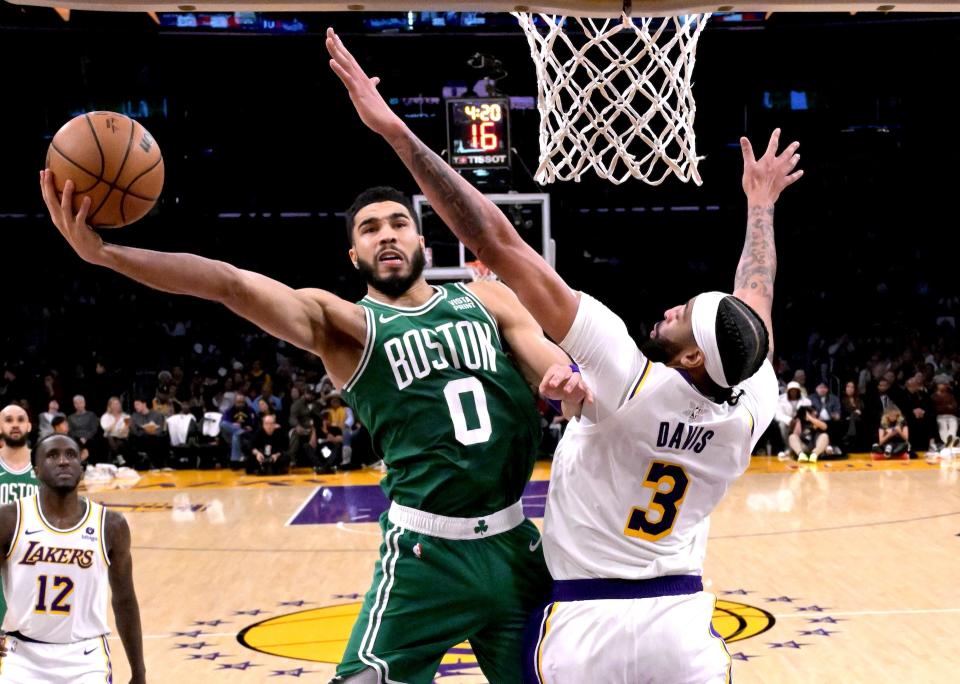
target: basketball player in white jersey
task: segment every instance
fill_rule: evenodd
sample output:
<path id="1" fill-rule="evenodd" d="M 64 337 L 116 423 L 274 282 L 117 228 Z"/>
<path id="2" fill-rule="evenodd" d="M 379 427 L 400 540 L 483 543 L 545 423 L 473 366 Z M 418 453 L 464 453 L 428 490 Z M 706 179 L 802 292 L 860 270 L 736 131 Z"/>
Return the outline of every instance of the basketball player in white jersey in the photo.
<path id="1" fill-rule="evenodd" d="M 331 63 L 365 124 L 385 138 L 415 177 L 433 207 L 462 242 L 511 287 L 544 329 L 575 361 L 596 398 L 568 428 L 554 457 L 542 543 L 554 583 L 553 600 L 537 618 L 538 635 L 529 659 L 528 681 L 540 684 L 725 682 L 730 677 L 730 657 L 710 623 L 715 597 L 703 591 L 701 577 L 710 515 L 732 482 L 746 470 L 752 449 L 774 416 L 779 387 L 769 359 L 773 350 L 771 313 L 776 262 L 773 227 L 774 205 L 782 190 L 800 178 L 796 141 L 778 155 L 780 130 L 774 131 L 764 155 L 757 161 L 747 138 L 741 139 L 748 210 L 747 234 L 732 293 L 706 292 L 668 310 L 642 346 L 634 342 L 621 318 L 587 294 L 573 291 L 520 236 L 499 209 L 414 136 L 375 90 L 379 79 L 369 78 L 331 30 L 327 40 Z M 571 368 L 560 366 L 546 376 L 540 389 L 562 399 L 564 387 L 578 384 Z"/>
<path id="2" fill-rule="evenodd" d="M 117 626 L 132 672 L 131 684 L 146 683 L 139 610 L 133 583 L 129 528 L 123 516 L 77 494 L 77 489 L 83 473 L 78 443 L 66 435 L 54 434 L 39 441 L 33 453 L 33 461 L 40 484 L 39 493 L 0 508 L 0 546 L 6 555 L 2 567 L 3 590 L 8 606 L 2 629 L 7 633 L 0 660 L 0 684 L 110 684 L 113 680 L 108 642 L 107 601 L 109 584 Z"/>

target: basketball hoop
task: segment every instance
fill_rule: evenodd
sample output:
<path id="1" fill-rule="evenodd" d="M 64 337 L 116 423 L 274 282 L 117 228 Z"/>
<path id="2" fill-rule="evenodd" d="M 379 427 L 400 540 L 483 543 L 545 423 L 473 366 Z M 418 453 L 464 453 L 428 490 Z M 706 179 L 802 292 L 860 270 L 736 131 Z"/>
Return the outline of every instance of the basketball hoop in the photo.
<path id="1" fill-rule="evenodd" d="M 494 273 L 479 260 L 475 260 L 469 262 L 463 263 L 470 273 L 472 281 L 495 281 L 499 279 Z"/>
<path id="2" fill-rule="evenodd" d="M 696 107 L 691 88 L 697 42 L 710 14 L 693 14 L 664 18 L 642 17 L 635 21 L 625 13 L 618 19 L 568 17 L 542 13 L 514 12 L 527 37 L 538 77 L 538 108 L 540 112 L 540 161 L 535 177 L 541 185 L 559 180 L 578 180 L 589 169 L 618 185 L 633 177 L 657 186 L 672 173 L 684 182 L 691 180 L 700 186 L 694 129 Z"/>

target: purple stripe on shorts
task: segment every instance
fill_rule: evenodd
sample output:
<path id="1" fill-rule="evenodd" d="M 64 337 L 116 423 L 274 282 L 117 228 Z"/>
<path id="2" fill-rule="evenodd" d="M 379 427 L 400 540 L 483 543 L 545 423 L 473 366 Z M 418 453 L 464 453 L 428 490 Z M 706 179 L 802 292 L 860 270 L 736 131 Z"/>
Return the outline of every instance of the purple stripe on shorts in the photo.
<path id="1" fill-rule="evenodd" d="M 701 577 L 694 575 L 677 575 L 660 577 L 644 580 L 604 579 L 567 580 L 553 581 L 552 600 L 558 602 L 615 599 L 635 599 L 698 593 L 703 590 Z"/>

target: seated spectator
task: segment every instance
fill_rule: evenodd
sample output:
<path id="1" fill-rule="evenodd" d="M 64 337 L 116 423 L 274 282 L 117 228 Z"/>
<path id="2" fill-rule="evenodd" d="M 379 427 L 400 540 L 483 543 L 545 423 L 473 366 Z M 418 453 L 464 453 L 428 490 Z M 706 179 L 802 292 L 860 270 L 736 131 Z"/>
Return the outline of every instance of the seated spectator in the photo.
<path id="1" fill-rule="evenodd" d="M 864 438 L 865 434 L 863 423 L 863 402 L 859 394 L 857 383 L 850 381 L 845 384 L 844 395 L 841 401 L 841 446 L 849 453 L 868 448 Z"/>
<path id="2" fill-rule="evenodd" d="M 132 417 L 130 429 L 130 438 L 131 453 L 137 453 L 139 457 L 136 467 L 141 468 L 148 467 L 152 469 L 158 469 L 166 467 L 169 454 L 169 442 L 166 436 L 166 421 L 160 413 L 149 408 L 146 398 L 140 397 L 134 400 L 134 413 Z"/>
<path id="3" fill-rule="evenodd" d="M 806 384 L 806 375 L 804 369 L 797 369 L 794 374 L 793 381 L 799 387 L 802 398 L 807 399 L 809 395 Z"/>
<path id="4" fill-rule="evenodd" d="M 936 450 L 937 423 L 933 405 L 929 395 L 923 385 L 923 375 L 918 373 L 913 375 L 906 380 L 904 390 L 897 395 L 896 403 L 902 412 L 911 436 L 912 442 L 922 449 L 929 444 L 932 450 Z"/>
<path id="5" fill-rule="evenodd" d="M 81 448 L 81 457 L 91 463 L 98 463 L 101 456 L 99 447 L 100 421 L 94 413 L 86 409 L 86 399 L 81 395 L 77 395 L 73 398 L 74 412 L 67 419 L 70 435 L 78 444 Z M 85 451 L 87 456 L 82 456 Z"/>
<path id="6" fill-rule="evenodd" d="M 775 416 L 775 421 L 779 429 L 784 450 L 779 453 L 779 460 L 785 460 L 789 455 L 786 449 L 789 445 L 789 437 L 794 431 L 798 409 L 801 407 L 810 405 L 809 400 L 802 397 L 802 389 L 799 383 L 792 380 L 787 386 L 786 392 L 780 396 Z"/>
<path id="7" fill-rule="evenodd" d="M 165 388 L 158 389 L 157 393 L 152 403 L 152 409 L 161 414 L 164 418 L 168 418 L 174 414 L 179 413 L 179 402 L 175 402 L 172 398 L 170 390 L 175 386 L 171 385 Z"/>
<path id="8" fill-rule="evenodd" d="M 328 395 L 329 408 L 328 411 L 328 419 L 329 425 L 339 428 L 343 434 L 347 428 L 352 427 L 354 420 L 352 409 L 345 405 L 339 392 L 333 392 Z"/>
<path id="9" fill-rule="evenodd" d="M 57 399 L 49 399 L 47 411 L 42 412 L 39 416 L 39 426 L 38 439 L 41 439 L 53 433 L 54 431 L 52 422 L 54 418 L 60 416 L 66 418 L 65 414 L 60 411 L 59 403 Z"/>
<path id="10" fill-rule="evenodd" d="M 108 400 L 106 411 L 100 418 L 100 425 L 107 443 L 109 462 L 119 466 L 125 465 L 126 461 L 125 454 L 127 446 L 131 421 L 131 416 L 122 411 L 120 399 L 115 396 Z"/>
<path id="11" fill-rule="evenodd" d="M 68 435 L 69 433 L 69 426 L 66 417 L 61 414 L 53 418 L 51 422 L 53 433 Z"/>
<path id="12" fill-rule="evenodd" d="M 274 395 L 270 386 L 264 388 L 262 393 L 254 399 L 254 404 L 258 416 L 262 416 L 264 412 L 260 406 L 261 401 L 272 410 L 273 413 L 278 414 L 282 409 L 282 402 L 280 398 Z"/>
<path id="13" fill-rule="evenodd" d="M 324 410 L 321 415 L 320 424 L 314 423 L 315 437 L 315 447 L 316 461 L 314 469 L 317 474 L 326 474 L 333 473 L 343 462 L 344 439 L 342 430 L 337 426 L 331 424 L 329 411 Z"/>
<path id="14" fill-rule="evenodd" d="M 798 461 L 816 463 L 821 455 L 827 452 L 830 445 L 827 423 L 819 418 L 816 410 L 810 405 L 798 407 L 798 414 L 794 424 L 793 432 L 789 436 L 789 447 L 796 455 Z"/>
<path id="15" fill-rule="evenodd" d="M 289 434 L 289 440 L 290 444 L 288 454 L 291 465 L 307 464 L 316 465 L 316 456 L 315 451 L 316 439 L 313 416 L 315 397 L 313 390 L 305 387 L 302 396 L 295 386 L 291 392 L 291 397 L 294 401 L 291 406 L 290 415 L 291 428 Z"/>
<path id="16" fill-rule="evenodd" d="M 931 399 L 935 411 L 941 445 L 948 447 L 956 446 L 958 427 L 958 404 L 949 384 L 941 383 L 936 386 L 936 391 L 932 394 Z"/>
<path id="17" fill-rule="evenodd" d="M 872 456 L 874 460 L 889 459 L 894 458 L 908 460 L 910 456 L 909 428 L 900 410 L 895 407 L 884 414 L 879 428 L 878 441 L 872 448 Z"/>
<path id="18" fill-rule="evenodd" d="M 289 470 L 289 460 L 286 453 L 287 445 L 285 431 L 281 430 L 274 414 L 266 414 L 261 418 L 259 427 L 249 440 L 244 440 L 246 456 L 246 473 L 253 475 L 273 475 L 286 474 Z"/>
<path id="19" fill-rule="evenodd" d="M 877 433 L 883 416 L 888 412 L 894 409 L 900 410 L 890 394 L 892 384 L 887 378 L 881 377 L 878 381 L 874 392 L 867 394 L 864 398 L 864 416 L 865 432 L 872 435 Z"/>
<path id="20" fill-rule="evenodd" d="M 221 426 L 225 438 L 231 442 L 231 467 L 238 468 L 242 466 L 244 459 L 241 440 L 245 434 L 251 432 L 256 424 L 255 414 L 250 406 L 246 397 L 239 392 L 235 395 L 234 404 L 223 415 Z"/>
<path id="21" fill-rule="evenodd" d="M 815 393 L 809 397 L 811 406 L 814 410 L 821 421 L 829 423 L 831 421 L 839 421 L 841 417 L 841 408 L 839 398 L 831 393 L 826 383 L 821 382 L 817 385 Z"/>

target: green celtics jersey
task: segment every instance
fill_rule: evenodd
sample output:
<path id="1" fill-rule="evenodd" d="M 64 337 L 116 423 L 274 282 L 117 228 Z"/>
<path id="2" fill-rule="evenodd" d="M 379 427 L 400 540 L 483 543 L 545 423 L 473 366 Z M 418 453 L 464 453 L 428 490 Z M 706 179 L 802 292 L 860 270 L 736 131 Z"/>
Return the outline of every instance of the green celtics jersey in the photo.
<path id="1" fill-rule="evenodd" d="M 389 498 L 400 504 L 440 515 L 468 517 L 492 513 L 518 501 L 531 474 L 541 427 L 530 387 L 505 354 L 496 321 L 467 287 L 456 284 L 434 287 L 436 293 L 422 306 L 411 308 L 391 306 L 367 297 L 358 303 L 366 310 L 367 339 L 359 367 L 344 388 L 344 397 L 370 432 L 375 449 L 389 468 L 381 486 Z"/>
<path id="2" fill-rule="evenodd" d="M 26 468 L 20 471 L 13 471 L 0 458 L 0 505 L 12 503 L 23 497 L 35 495 L 38 491 L 39 484 L 32 466 L 28 464 Z"/>
<path id="3" fill-rule="evenodd" d="M 32 465 L 28 465 L 23 471 L 13 471 L 0 458 L 0 505 L 10 504 L 23 497 L 35 495 L 38 491 L 38 483 Z M 6 612 L 7 607 L 1 591 L 0 594 L 0 625 Z"/>

